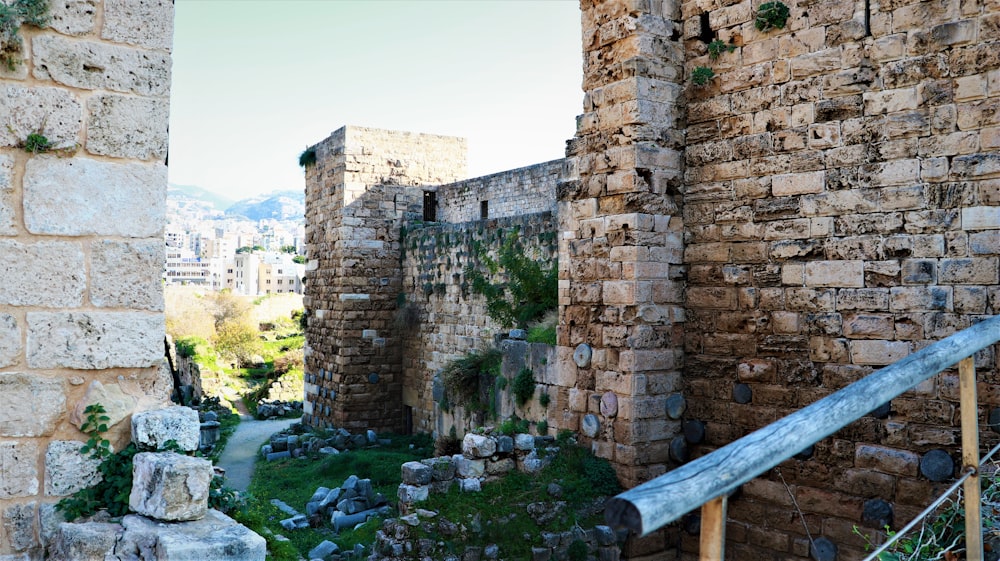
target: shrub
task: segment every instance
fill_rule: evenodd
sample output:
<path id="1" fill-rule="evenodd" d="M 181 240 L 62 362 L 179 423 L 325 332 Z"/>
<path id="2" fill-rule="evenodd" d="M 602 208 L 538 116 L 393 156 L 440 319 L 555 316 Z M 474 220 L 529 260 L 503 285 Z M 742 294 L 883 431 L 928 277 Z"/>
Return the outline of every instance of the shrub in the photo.
<path id="1" fill-rule="evenodd" d="M 539 435 L 546 435 L 548 432 L 548 425 L 547 420 L 543 419 L 536 424 L 536 429 Z"/>
<path id="2" fill-rule="evenodd" d="M 714 69 L 707 67 L 699 66 L 692 71 L 691 78 L 692 83 L 699 86 L 707 84 L 715 75 Z"/>
<path id="3" fill-rule="evenodd" d="M 300 154 L 298 162 L 301 167 L 306 168 L 312 167 L 316 164 L 317 158 L 316 151 L 315 147 L 308 147 L 302 152 Z"/>
<path id="4" fill-rule="evenodd" d="M 520 433 L 527 433 L 529 429 L 529 422 L 514 416 L 501 422 L 497 430 L 500 434 L 510 436 Z"/>
<path id="5" fill-rule="evenodd" d="M 447 364 L 441 374 L 441 381 L 445 389 L 446 398 L 452 404 L 461 406 L 473 411 L 485 411 L 489 409 L 489 401 L 490 391 L 494 386 L 494 381 L 499 374 L 502 356 L 498 349 L 489 349 L 481 352 L 472 352 Z"/>
<path id="6" fill-rule="evenodd" d="M 513 381 L 511 386 L 511 390 L 516 402 L 519 406 L 523 406 L 530 400 L 533 395 L 536 383 L 535 383 L 533 371 L 527 368 L 523 368 L 516 376 Z"/>
<path id="7" fill-rule="evenodd" d="M 736 49 L 735 45 L 725 43 L 724 41 L 717 39 L 711 42 L 707 45 L 708 55 L 711 60 L 717 60 L 721 55 L 723 51 L 732 52 Z"/>
<path id="8" fill-rule="evenodd" d="M 542 393 L 539 397 L 539 402 L 542 406 L 543 407 L 548 407 L 551 401 L 551 396 L 547 393 Z"/>

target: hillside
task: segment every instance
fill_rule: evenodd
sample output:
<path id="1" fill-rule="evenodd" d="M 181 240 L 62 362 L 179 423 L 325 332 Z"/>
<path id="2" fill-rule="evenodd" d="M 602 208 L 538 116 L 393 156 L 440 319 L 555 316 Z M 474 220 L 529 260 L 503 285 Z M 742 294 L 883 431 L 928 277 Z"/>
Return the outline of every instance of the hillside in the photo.
<path id="1" fill-rule="evenodd" d="M 177 200 L 190 200 L 208 203 L 216 210 L 222 211 L 233 205 L 235 201 L 227 197 L 197 186 L 169 184 L 168 189 L 168 199 Z"/>
<path id="2" fill-rule="evenodd" d="M 267 219 L 286 220 L 302 220 L 304 216 L 304 191 L 284 191 L 271 193 L 239 201 L 228 207 L 225 211 L 227 216 L 241 216 L 253 220 Z"/>

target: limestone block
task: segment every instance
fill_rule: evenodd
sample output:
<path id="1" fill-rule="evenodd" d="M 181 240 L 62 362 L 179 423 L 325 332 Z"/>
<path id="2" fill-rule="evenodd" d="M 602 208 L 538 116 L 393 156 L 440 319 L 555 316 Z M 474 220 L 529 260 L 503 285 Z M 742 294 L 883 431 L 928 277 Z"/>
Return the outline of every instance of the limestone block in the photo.
<path id="1" fill-rule="evenodd" d="M 113 551 L 122 533 L 122 526 L 118 524 L 94 522 L 87 523 L 63 523 L 59 525 L 59 529 L 53 540 L 53 558 L 68 561 L 88 561 L 105 559 L 105 555 Z"/>
<path id="2" fill-rule="evenodd" d="M 103 162 L 82 158 L 35 157 L 27 161 L 24 182 L 24 222 L 31 233 L 74 236 L 87 235 L 104 235 L 128 237 L 155 237 L 160 235 L 165 218 L 166 167 L 161 165 L 124 164 Z"/>
<path id="3" fill-rule="evenodd" d="M 849 341 L 851 359 L 854 364 L 865 365 L 886 365 L 891 364 L 906 357 L 910 351 L 910 343 L 903 341 L 865 340 Z"/>
<path id="4" fill-rule="evenodd" d="M 83 252 L 78 244 L 63 242 L 43 242 L 27 244 L 11 240 L 0 240 L 0 254 L 5 264 L 4 280 L 0 285 L 0 300 L 9 305 L 22 306 L 34 306 L 73 307 L 81 305 L 86 279 Z"/>
<path id="5" fill-rule="evenodd" d="M 187 451 L 193 451 L 197 449 L 200 437 L 200 423 L 197 411 L 184 406 L 177 406 L 137 413 L 132 418 L 132 439 L 140 449 L 160 449 L 168 440 L 174 440 L 181 449 Z"/>
<path id="6" fill-rule="evenodd" d="M 462 455 L 455 455 L 453 458 L 456 468 L 456 472 L 459 477 L 466 478 L 477 478 L 482 476 L 485 471 L 485 460 L 479 459 L 469 459 Z"/>
<path id="7" fill-rule="evenodd" d="M 170 56 L 166 53 L 157 53 L 126 47 L 94 42 L 78 41 L 52 35 L 39 35 L 32 40 L 33 75 L 40 80 L 50 80 L 68 86 L 84 89 L 102 89 L 151 96 L 164 96 L 168 94 L 170 82 Z"/>
<path id="8" fill-rule="evenodd" d="M 38 494 L 38 475 L 37 471 L 38 453 L 38 446 L 36 442 L 30 441 L 22 441 L 18 442 L 6 441 L 0 443 L 0 499 L 7 499 L 25 496 L 33 496 Z"/>
<path id="9" fill-rule="evenodd" d="M 418 486 L 401 483 L 398 489 L 397 495 L 401 503 L 413 503 L 427 500 L 429 493 L 429 486 L 423 485 Z"/>
<path id="10" fill-rule="evenodd" d="M 66 313 L 28 312 L 27 362 L 32 368 L 76 368 L 80 369 L 133 368 L 158 365 L 163 358 L 164 323 L 161 315 L 126 312 L 70 312 Z"/>
<path id="11" fill-rule="evenodd" d="M 92 96 L 87 102 L 90 115 L 86 146 L 88 152 L 95 154 L 126 158 L 146 159 L 162 159 L 166 153 L 169 103 L 164 99 L 153 99 L 110 94 Z"/>
<path id="12" fill-rule="evenodd" d="M 93 404 L 101 404 L 105 409 L 105 414 L 109 419 L 106 423 L 109 427 L 113 427 L 130 415 L 134 411 L 137 401 L 133 396 L 126 394 L 119 384 L 111 383 L 105 385 L 95 379 L 88 387 L 84 397 L 80 399 L 71 415 L 70 421 L 80 429 L 86 419 L 84 412 L 87 407 Z"/>
<path id="13" fill-rule="evenodd" d="M 481 492 L 481 481 L 478 479 L 473 478 L 469 479 L 459 479 L 460 491 L 464 493 L 473 492 Z"/>
<path id="14" fill-rule="evenodd" d="M 93 458 L 88 454 L 82 454 L 80 450 L 84 444 L 78 441 L 68 441 L 56 440 L 49 443 L 45 458 L 45 494 L 49 496 L 64 496 L 72 494 L 78 490 L 92 486 L 102 480 L 98 470 L 101 461 Z"/>
<path id="15" fill-rule="evenodd" d="M 516 434 L 514 438 L 515 440 L 515 449 L 522 451 L 534 450 L 535 446 L 535 442 L 534 437 L 529 434 Z"/>
<path id="16" fill-rule="evenodd" d="M 20 354 L 23 349 L 21 341 L 21 330 L 15 318 L 9 314 L 0 313 L 0 367 L 12 366 L 18 363 Z"/>
<path id="17" fill-rule="evenodd" d="M 213 476 L 213 469 L 210 461 L 169 452 L 141 452 L 134 457 L 133 478 L 133 485 L 129 500 L 130 509 L 140 514 L 165 521 L 181 521 L 198 520 L 206 516 L 210 483 Z"/>
<path id="18" fill-rule="evenodd" d="M 819 193 L 823 191 L 825 184 L 825 171 L 815 171 L 817 172 L 798 173 L 779 175 L 772 177 L 772 192 L 775 197 L 812 193 Z"/>
<path id="19" fill-rule="evenodd" d="M 864 281 L 863 261 L 812 261 L 805 264 L 805 286 L 840 287 L 864 287 Z"/>
<path id="20" fill-rule="evenodd" d="M 71 92 L 61 88 L 8 86 L 0 88 L 0 115 L 4 115 L 4 126 L 0 127 L 0 146 L 13 147 L 23 142 L 30 134 L 39 133 L 44 134 L 48 140 L 58 147 L 70 146 L 78 142 L 82 124 L 82 107 Z"/>
<path id="21" fill-rule="evenodd" d="M 496 441 L 490 437 L 469 433 L 465 435 L 462 444 L 462 452 L 468 458 L 484 458 L 492 456 L 496 451 Z"/>
<path id="22" fill-rule="evenodd" d="M 405 462 L 401 467 L 402 477 L 402 483 L 413 485 L 426 485 L 431 482 L 433 474 L 433 469 L 429 466 L 417 461 Z"/>
<path id="23" fill-rule="evenodd" d="M 100 307 L 118 307 L 156 311 L 163 311 L 163 295 L 159 280 L 162 273 L 164 258 L 164 246 L 161 239 L 118 241 L 101 240 L 91 243 L 91 270 L 90 297 L 93 304 Z"/>
<path id="24" fill-rule="evenodd" d="M 100 0 L 51 0 L 50 5 L 50 18 L 48 27 L 66 35 L 78 36 L 87 34 L 94 30 L 97 7 Z"/>
<path id="25" fill-rule="evenodd" d="M 977 230 L 1000 229 L 1000 206 L 986 207 L 970 207 L 962 209 L 962 230 Z"/>
<path id="26" fill-rule="evenodd" d="M 39 509 L 39 534 L 41 545 L 47 548 L 59 531 L 59 525 L 67 521 L 61 511 L 57 509 L 55 503 L 43 503 Z"/>
<path id="27" fill-rule="evenodd" d="M 0 154 L 0 235 L 13 235 L 17 234 L 15 221 L 16 215 L 15 207 L 17 203 L 14 199 L 13 172 L 14 159 L 10 155 Z"/>
<path id="28" fill-rule="evenodd" d="M 51 434 L 60 418 L 64 414 L 66 406 L 65 388 L 63 380 L 23 373 L 7 372 L 0 374 L 0 396 L 3 396 L 3 407 L 0 407 L 0 436 L 9 437 L 33 437 Z"/>
<path id="29" fill-rule="evenodd" d="M 126 530 L 125 537 L 131 541 L 141 541 L 144 536 L 155 544 L 152 558 L 163 561 L 264 561 L 266 556 L 266 543 L 264 538 L 225 515 L 215 510 L 209 510 L 201 520 L 172 524 L 165 524 L 140 516 L 131 515 L 124 517 L 122 523 Z"/>
<path id="30" fill-rule="evenodd" d="M 169 50 L 172 44 L 173 32 L 173 11 L 174 5 L 172 0 L 105 0 L 104 19 L 102 38 L 117 42 L 127 43 L 152 49 Z"/>
<path id="31" fill-rule="evenodd" d="M 28 503 L 10 506 L 3 511 L 3 525 L 7 543 L 14 551 L 23 551 L 38 546 L 36 535 L 36 523 L 38 506 L 36 502 Z"/>

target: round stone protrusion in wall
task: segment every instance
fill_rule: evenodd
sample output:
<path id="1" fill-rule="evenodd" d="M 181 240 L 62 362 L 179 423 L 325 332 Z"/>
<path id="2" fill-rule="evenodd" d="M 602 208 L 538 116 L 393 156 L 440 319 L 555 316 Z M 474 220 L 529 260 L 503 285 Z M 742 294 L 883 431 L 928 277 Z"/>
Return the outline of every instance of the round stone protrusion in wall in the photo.
<path id="1" fill-rule="evenodd" d="M 705 424 L 699 420 L 688 420 L 683 425 L 683 434 L 686 441 L 690 444 L 699 444 L 704 440 L 705 434 Z"/>
<path id="2" fill-rule="evenodd" d="M 687 462 L 689 458 L 689 454 L 686 439 L 682 436 L 678 436 L 671 440 L 669 448 L 669 454 L 671 459 L 676 462 L 682 464 Z"/>
<path id="3" fill-rule="evenodd" d="M 593 352 L 591 347 L 587 343 L 583 343 L 577 346 L 573 354 L 573 359 L 576 365 L 580 368 L 586 368 L 590 366 Z"/>
<path id="4" fill-rule="evenodd" d="M 368 375 L 368 382 L 372 384 L 376 384 L 379 380 L 379 376 L 378 373 L 373 372 Z"/>
<path id="5" fill-rule="evenodd" d="M 869 413 L 873 417 L 879 419 L 887 419 L 891 412 L 891 401 L 887 401 L 889 402 L 884 403 Z"/>
<path id="6" fill-rule="evenodd" d="M 752 398 L 752 390 L 749 385 L 742 383 L 736 383 L 733 389 L 733 400 L 739 404 L 746 404 L 751 402 Z"/>
<path id="7" fill-rule="evenodd" d="M 581 430 L 587 437 L 592 438 L 596 437 L 600 429 L 600 420 L 595 414 L 587 414 L 582 418 L 581 425 Z"/>
<path id="8" fill-rule="evenodd" d="M 667 416 L 671 419 L 678 419 L 682 416 L 686 409 L 686 400 L 681 393 L 674 393 L 667 397 L 665 407 Z"/>
<path id="9" fill-rule="evenodd" d="M 794 458 L 798 460 L 808 460 L 813 456 L 815 449 L 815 445 L 810 445 L 794 455 Z"/>
<path id="10" fill-rule="evenodd" d="M 1000 433 L 1000 407 L 995 407 L 990 410 L 989 414 L 988 423 L 990 428 L 995 432 Z"/>
<path id="11" fill-rule="evenodd" d="M 863 508 L 862 521 L 873 527 L 882 528 L 893 525 L 894 512 L 892 505 L 884 500 L 875 498 L 865 501 Z"/>
<path id="12" fill-rule="evenodd" d="M 600 407 L 601 414 L 607 417 L 614 417 L 618 411 L 618 402 L 617 395 L 613 392 L 608 391 L 601 396 Z"/>
<path id="13" fill-rule="evenodd" d="M 815 539 L 810 546 L 810 557 L 816 561 L 836 561 L 838 551 L 836 546 L 832 541 L 825 537 L 820 537 Z"/>
<path id="14" fill-rule="evenodd" d="M 921 458 L 919 467 L 920 473 L 932 481 L 938 482 L 945 481 L 953 477 L 955 465 L 954 461 L 946 451 L 941 449 L 936 449 L 928 452 Z"/>

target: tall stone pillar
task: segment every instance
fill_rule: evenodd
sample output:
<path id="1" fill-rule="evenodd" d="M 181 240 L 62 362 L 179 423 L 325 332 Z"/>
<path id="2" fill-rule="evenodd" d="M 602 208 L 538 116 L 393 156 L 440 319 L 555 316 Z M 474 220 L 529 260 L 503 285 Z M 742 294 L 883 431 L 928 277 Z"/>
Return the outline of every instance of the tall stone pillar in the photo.
<path id="1" fill-rule="evenodd" d="M 362 430 L 368 429 L 400 431 L 403 427 L 401 342 L 393 321 L 401 286 L 400 226 L 406 213 L 420 213 L 424 185 L 436 185 L 463 179 L 466 172 L 466 141 L 460 138 L 344 126 L 314 147 L 317 162 L 306 170 L 306 246 L 309 259 L 304 300 L 307 316 L 305 422 L 312 425 Z"/>
<path id="2" fill-rule="evenodd" d="M 585 109 L 566 154 L 576 159 L 577 177 L 560 188 L 560 305 L 559 358 L 561 371 L 576 381 L 569 401 L 597 455 L 613 461 L 623 484 L 631 486 L 665 472 L 670 466 L 670 441 L 679 433 L 679 421 L 667 416 L 667 399 L 680 389 L 682 358 L 683 289 L 681 196 L 683 131 L 679 127 L 683 50 L 679 40 L 679 5 L 669 0 L 582 1 Z"/>

